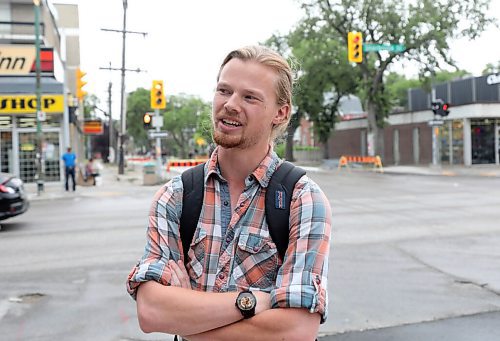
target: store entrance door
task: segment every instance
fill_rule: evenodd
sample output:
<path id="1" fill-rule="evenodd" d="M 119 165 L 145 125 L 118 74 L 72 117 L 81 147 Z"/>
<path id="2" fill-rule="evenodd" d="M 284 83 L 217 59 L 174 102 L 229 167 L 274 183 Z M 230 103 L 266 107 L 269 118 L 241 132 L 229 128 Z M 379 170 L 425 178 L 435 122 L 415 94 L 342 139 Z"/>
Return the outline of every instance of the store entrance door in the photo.
<path id="1" fill-rule="evenodd" d="M 497 121 L 495 139 L 495 147 L 496 153 L 495 158 L 495 162 L 498 166 L 500 163 L 500 122 Z"/>
<path id="2" fill-rule="evenodd" d="M 37 152 L 36 148 L 37 144 L 37 133 L 32 131 L 26 132 L 19 132 L 19 162 L 20 178 L 27 183 L 35 181 L 35 176 L 37 171 L 36 167 L 37 163 L 36 156 Z M 43 180 L 47 182 L 52 181 L 60 181 L 60 135 L 58 131 L 52 132 L 43 132 L 43 162 L 42 166 Z"/>
<path id="3" fill-rule="evenodd" d="M 0 163 L 1 167 L 0 171 L 2 172 L 9 173 L 13 174 L 14 172 L 13 149 L 12 151 L 12 132 L 8 131 L 2 131 L 0 134 Z"/>

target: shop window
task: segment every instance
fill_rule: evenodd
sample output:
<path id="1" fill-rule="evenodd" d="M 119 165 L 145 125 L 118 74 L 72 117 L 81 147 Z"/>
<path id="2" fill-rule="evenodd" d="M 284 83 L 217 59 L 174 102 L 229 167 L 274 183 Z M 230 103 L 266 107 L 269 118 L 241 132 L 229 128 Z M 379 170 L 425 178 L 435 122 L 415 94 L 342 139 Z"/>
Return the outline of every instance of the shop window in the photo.
<path id="1" fill-rule="evenodd" d="M 480 119 L 476 120 L 471 120 L 472 164 L 486 164 L 495 163 L 495 126 L 493 120 L 485 119 Z"/>

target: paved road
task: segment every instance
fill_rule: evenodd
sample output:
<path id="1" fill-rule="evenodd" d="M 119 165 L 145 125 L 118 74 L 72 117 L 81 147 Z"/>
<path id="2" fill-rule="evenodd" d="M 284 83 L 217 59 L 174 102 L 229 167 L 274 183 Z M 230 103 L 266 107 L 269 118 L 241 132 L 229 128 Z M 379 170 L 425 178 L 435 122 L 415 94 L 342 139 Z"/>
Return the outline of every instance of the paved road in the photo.
<path id="1" fill-rule="evenodd" d="M 334 215 L 334 242 L 331 254 L 329 319 L 321 328 L 321 336 L 330 335 L 327 341 L 350 336 L 350 340 L 372 335 L 386 339 L 395 335 L 400 340 L 412 340 L 415 333 L 426 330 L 434 335 L 453 336 L 457 325 L 470 325 L 471 330 L 481 329 L 485 340 L 491 330 L 496 331 L 498 313 L 500 309 L 500 209 L 500 178 L 417 176 L 361 173 L 313 172 L 309 174 L 322 186 L 332 203 Z M 156 188 L 140 186 L 128 181 L 117 182 L 105 177 L 102 187 L 79 188 L 77 195 L 61 193 L 48 200 L 33 200 L 31 210 L 26 214 L 5 222 L 0 233 L 0 262 L 2 269 L 0 280 L 0 334 L 4 340 L 159 340 L 169 338 L 160 334 L 145 335 L 138 329 L 134 304 L 125 293 L 124 282 L 126 275 L 144 248 L 146 218 L 150 200 Z"/>

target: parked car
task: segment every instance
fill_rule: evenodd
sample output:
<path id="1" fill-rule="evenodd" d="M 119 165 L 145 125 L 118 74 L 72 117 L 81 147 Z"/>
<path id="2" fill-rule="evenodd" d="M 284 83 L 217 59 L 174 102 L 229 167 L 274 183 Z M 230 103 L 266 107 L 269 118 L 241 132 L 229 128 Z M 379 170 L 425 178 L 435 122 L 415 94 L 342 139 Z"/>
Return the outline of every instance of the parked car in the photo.
<path id="1" fill-rule="evenodd" d="M 23 181 L 14 175 L 6 173 L 0 173 L 0 221 L 26 212 L 29 207 L 29 202 L 23 185 Z"/>

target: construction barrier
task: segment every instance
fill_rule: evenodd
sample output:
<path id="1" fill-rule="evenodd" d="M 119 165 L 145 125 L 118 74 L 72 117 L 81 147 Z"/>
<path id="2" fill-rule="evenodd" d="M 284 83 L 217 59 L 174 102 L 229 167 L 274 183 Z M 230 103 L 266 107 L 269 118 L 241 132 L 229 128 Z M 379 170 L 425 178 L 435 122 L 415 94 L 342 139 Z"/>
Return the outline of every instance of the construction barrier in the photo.
<path id="1" fill-rule="evenodd" d="M 184 160 L 173 160 L 168 162 L 167 165 L 167 171 L 170 171 L 171 166 L 172 167 L 192 167 L 205 162 L 208 160 L 206 159 L 188 159 Z"/>
<path id="2" fill-rule="evenodd" d="M 338 168 L 339 170 L 343 167 L 349 169 L 349 163 L 368 164 L 373 164 L 374 166 L 374 170 L 379 171 L 383 173 L 383 168 L 381 158 L 378 156 L 342 156 L 339 160 L 339 164 Z"/>

